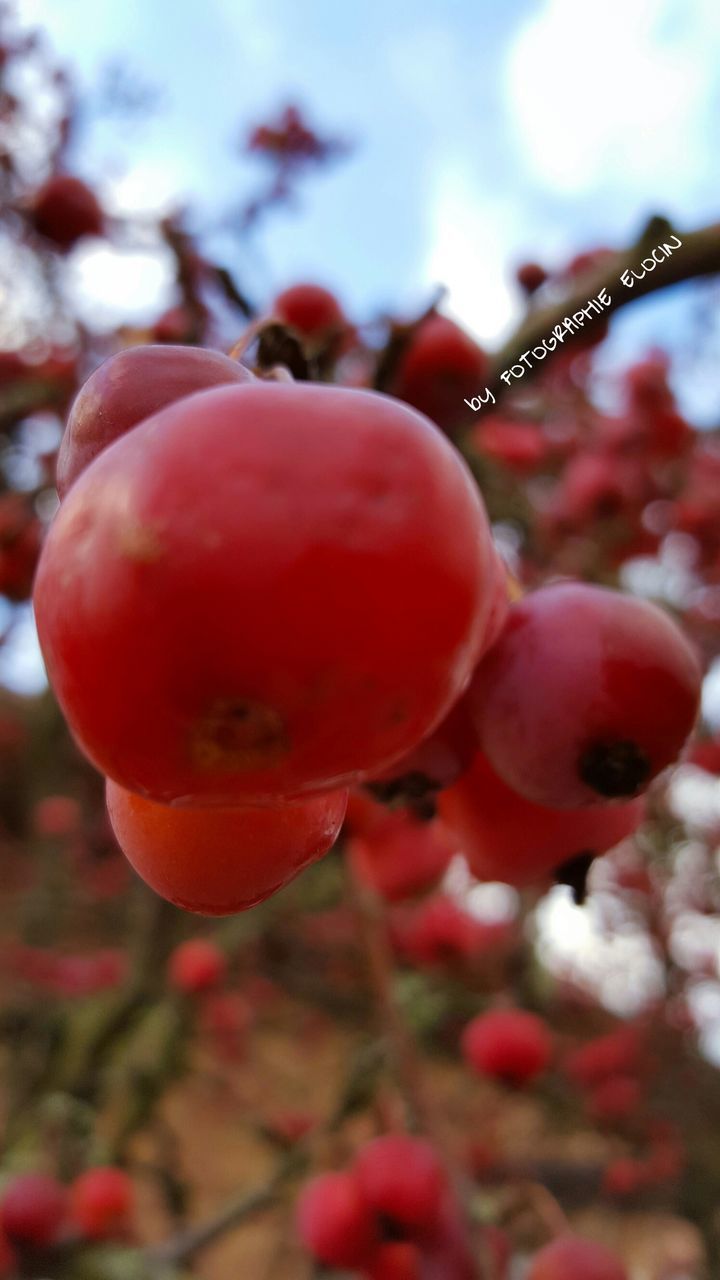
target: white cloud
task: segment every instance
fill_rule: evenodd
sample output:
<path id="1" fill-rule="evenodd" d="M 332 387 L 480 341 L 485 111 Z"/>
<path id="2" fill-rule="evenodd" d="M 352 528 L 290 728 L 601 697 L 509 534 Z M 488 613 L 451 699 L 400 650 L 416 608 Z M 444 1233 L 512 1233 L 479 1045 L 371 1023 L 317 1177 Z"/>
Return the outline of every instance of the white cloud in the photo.
<path id="1" fill-rule="evenodd" d="M 506 86 L 508 104 L 529 169 L 545 186 L 565 194 L 581 194 L 597 185 L 622 187 L 626 195 L 647 191 L 648 183 L 661 178 L 681 187 L 703 176 L 707 166 L 706 129 L 716 75 L 717 37 L 720 32 L 720 12 L 713 0 L 686 5 L 680 0 L 606 0 L 601 7 L 578 4 L 576 0 L 546 0 L 540 12 L 521 27 L 508 57 Z"/>
<path id="2" fill-rule="evenodd" d="M 429 284 L 445 284 L 449 291 L 448 309 L 483 341 L 496 341 L 517 311 L 517 301 L 508 276 L 508 251 L 519 216 L 517 204 L 482 195 L 462 165 L 446 165 L 439 167 L 433 190 L 429 194 L 428 216 L 429 232 L 427 253 L 421 268 L 421 278 Z"/>

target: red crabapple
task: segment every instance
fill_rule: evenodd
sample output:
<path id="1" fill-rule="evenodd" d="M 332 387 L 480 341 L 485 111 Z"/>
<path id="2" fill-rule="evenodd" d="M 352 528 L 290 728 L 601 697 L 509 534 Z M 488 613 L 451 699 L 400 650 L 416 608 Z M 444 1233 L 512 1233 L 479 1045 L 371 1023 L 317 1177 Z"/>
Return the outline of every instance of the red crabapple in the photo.
<path id="1" fill-rule="evenodd" d="M 519 285 L 527 295 L 532 295 L 544 284 L 548 277 L 547 271 L 539 264 L 532 261 L 528 261 L 517 267 L 516 274 L 516 278 Z"/>
<path id="2" fill-rule="evenodd" d="M 444 429 L 449 429 L 462 418 L 465 411 L 463 401 L 477 394 L 482 387 L 488 367 L 487 355 L 458 325 L 445 316 L 434 314 L 423 321 L 412 336 L 400 360 L 390 387 L 392 393 L 424 413 Z"/>
<path id="3" fill-rule="evenodd" d="M 567 1235 L 558 1238 L 539 1251 L 532 1263 L 526 1280 L 594 1280 L 628 1280 L 628 1274 L 621 1261 L 603 1245 L 575 1236 Z"/>
<path id="4" fill-rule="evenodd" d="M 86 1238 L 96 1240 L 112 1238 L 124 1232 L 134 1207 L 134 1190 L 132 1181 L 124 1171 L 113 1167 L 91 1168 L 78 1177 L 70 1188 L 70 1210 L 72 1219 Z"/>
<path id="5" fill-rule="evenodd" d="M 407 812 L 396 811 L 387 814 L 387 820 L 365 835 L 351 838 L 346 849 L 357 878 L 389 902 L 396 902 L 423 892 L 433 887 L 445 872 L 452 857 L 457 851 L 457 843 L 438 820 L 427 822 L 419 821 Z"/>
<path id="6" fill-rule="evenodd" d="M 101 235 L 103 230 L 103 212 L 95 193 L 87 184 L 73 175 L 65 174 L 55 174 L 50 177 L 35 195 L 30 216 L 35 230 L 62 250 L 68 250 L 83 237 Z"/>
<path id="7" fill-rule="evenodd" d="M 520 888 L 547 879 L 555 869 L 581 855 L 601 855 L 634 832 L 643 820 L 645 806 L 642 798 L 615 804 L 556 809 L 538 805 L 520 795 L 502 781 L 482 754 L 478 752 L 471 766 L 453 786 L 440 793 L 438 800 L 439 813 L 445 823 L 456 835 L 472 872 L 480 881 L 503 881 Z"/>
<path id="8" fill-rule="evenodd" d="M 421 1259 L 421 1252 L 413 1242 L 399 1241 L 380 1245 L 371 1262 L 362 1273 L 366 1280 L 422 1280 Z"/>
<path id="9" fill-rule="evenodd" d="M 176 947 L 169 960 L 168 973 L 171 986 L 185 994 L 198 994 L 215 989 L 225 978 L 227 970 L 227 962 L 223 953 L 212 941 L 203 939 L 190 939 Z"/>
<path id="10" fill-rule="evenodd" d="M 301 1242 L 316 1259 L 330 1266 L 352 1268 L 361 1267 L 369 1262 L 378 1243 L 377 1227 L 375 1216 L 362 1195 L 357 1178 L 353 1172 L 331 1172 L 316 1176 L 306 1184 L 299 1198 L 297 1209 L 297 1228 Z"/>
<path id="11" fill-rule="evenodd" d="M 569 807 L 636 795 L 679 756 L 698 713 L 701 678 L 699 663 L 688 640 L 665 612 L 647 601 L 595 586 L 568 582 L 546 586 L 513 605 L 503 633 L 474 676 L 470 698 L 481 747 L 495 770 L 509 786 L 539 805 Z"/>
<path id="12" fill-rule="evenodd" d="M 55 1243 L 66 1220 L 67 1208 L 67 1191 L 54 1177 L 39 1173 L 29 1173 L 14 1177 L 5 1187 L 0 1202 L 0 1224 L 11 1243 L 26 1245 L 40 1249 L 48 1247 Z"/>
<path id="13" fill-rule="evenodd" d="M 50 679 L 76 739 L 94 764 L 121 785 L 169 804 L 234 804 L 329 788 L 384 768 L 431 732 L 463 690 L 479 655 L 489 610 L 488 571 L 492 546 L 482 500 L 460 456 L 426 419 L 387 396 L 325 385 L 255 383 L 200 392 L 171 405 L 124 436 L 94 461 L 68 492 L 45 542 L 34 587 L 35 616 Z"/>
<path id="14" fill-rule="evenodd" d="M 109 815 L 118 843 L 137 874 L 161 896 L 185 910 L 216 916 L 243 911 L 269 897 L 329 850 L 341 829 L 348 793 L 336 791 L 286 801 L 277 806 L 257 808 L 173 808 L 127 792 L 108 779 L 106 796 Z"/>
<path id="15" fill-rule="evenodd" d="M 249 370 L 221 352 L 184 346 L 139 345 L 121 350 L 103 362 L 86 381 L 73 402 L 58 454 L 56 473 L 57 489 L 61 500 L 76 478 L 98 454 L 140 422 L 167 406 L 197 391 L 225 384 L 250 382 L 254 378 Z"/>
<path id="16" fill-rule="evenodd" d="M 401 1134 L 390 1134 L 372 1140 L 361 1148 L 356 1158 L 355 1171 L 361 1191 L 366 1201 L 383 1220 L 407 1231 L 416 1231 L 430 1226 L 440 1213 L 446 1186 L 446 1176 L 440 1160 L 433 1146 L 426 1140 Z"/>
<path id="17" fill-rule="evenodd" d="M 547 1069 L 551 1059 L 553 1047 L 552 1037 L 544 1021 L 536 1015 L 523 1010 L 508 1009 L 491 1011 L 477 1016 L 465 1028 L 462 1038 L 462 1053 L 469 1065 L 479 1074 L 489 1076 L 517 1086 L 528 1084 Z"/>
<path id="18" fill-rule="evenodd" d="M 345 318 L 338 302 L 332 293 L 323 287 L 312 284 L 299 284 L 288 288 L 278 295 L 273 305 L 273 313 L 281 321 L 294 329 L 304 337 L 311 338 L 323 337 L 338 331 L 345 326 Z"/>

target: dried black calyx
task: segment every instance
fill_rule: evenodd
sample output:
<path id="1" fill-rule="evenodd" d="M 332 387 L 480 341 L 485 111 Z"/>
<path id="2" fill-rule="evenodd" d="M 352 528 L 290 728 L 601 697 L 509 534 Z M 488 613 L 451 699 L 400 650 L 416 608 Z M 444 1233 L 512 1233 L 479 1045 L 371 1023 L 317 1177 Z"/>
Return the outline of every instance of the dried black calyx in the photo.
<path id="1" fill-rule="evenodd" d="M 649 780 L 651 767 L 648 757 L 635 743 L 629 740 L 595 742 L 586 747 L 579 759 L 579 775 L 586 784 L 600 795 L 610 799 L 631 797 L 637 794 Z"/>
<path id="2" fill-rule="evenodd" d="M 583 851 L 560 865 L 555 871 L 554 878 L 556 883 L 566 885 L 571 888 L 573 899 L 576 905 L 581 905 L 585 902 L 587 895 L 587 884 L 589 872 L 595 857 L 593 851 Z"/>

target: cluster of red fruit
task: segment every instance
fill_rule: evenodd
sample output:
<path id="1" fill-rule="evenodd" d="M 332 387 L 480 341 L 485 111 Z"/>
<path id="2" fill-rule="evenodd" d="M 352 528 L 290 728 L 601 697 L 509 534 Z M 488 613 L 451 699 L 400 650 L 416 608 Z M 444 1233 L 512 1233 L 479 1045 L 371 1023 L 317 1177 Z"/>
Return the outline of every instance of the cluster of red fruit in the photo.
<path id="1" fill-rule="evenodd" d="M 297 1228 L 302 1243 L 320 1264 L 352 1270 L 369 1280 L 421 1280 L 425 1277 L 451 1277 L 455 1280 L 475 1280 L 479 1259 L 485 1259 L 496 1280 L 507 1280 L 511 1251 L 507 1236 L 496 1228 L 473 1229 L 465 1222 L 452 1191 L 447 1173 L 433 1146 L 427 1140 L 396 1134 L 373 1139 L 359 1150 L 350 1169 L 318 1175 L 306 1184 L 297 1207 Z M 615 1255 L 601 1245 L 567 1234 L 541 1249 L 532 1262 L 527 1280 L 566 1280 L 582 1276 L 584 1280 L 627 1280 L 625 1269 Z"/>
<path id="2" fill-rule="evenodd" d="M 51 680 L 77 742 L 108 779 L 108 809 L 119 843 L 138 872 L 170 901 L 211 915 L 237 911 L 267 897 L 332 846 L 344 818 L 348 786 L 370 781 L 393 796 L 409 783 L 442 792 L 439 811 L 458 836 L 475 874 L 526 883 L 577 854 L 603 852 L 636 827 L 643 811 L 637 796 L 678 756 L 697 715 L 701 672 L 693 651 L 667 615 L 645 601 L 573 582 L 550 585 L 509 606 L 507 575 L 492 540 L 483 502 L 459 454 L 425 417 L 391 397 L 345 387 L 260 380 L 242 365 L 212 350 L 165 346 L 129 348 L 108 360 L 90 378 L 74 402 L 58 459 L 57 482 L 62 504 L 40 558 L 34 594 L 37 624 Z M 285 322 L 309 333 L 343 322 L 337 304 L 301 288 L 278 299 Z"/>
<path id="3" fill-rule="evenodd" d="M 299 1238 L 316 1259 L 325 1265 L 356 1270 L 369 1280 L 419 1280 L 422 1265 L 429 1273 L 471 1279 L 476 1273 L 458 1209 L 449 1186 L 447 1174 L 433 1146 L 425 1140 L 398 1134 L 376 1138 L 361 1148 L 351 1169 L 318 1175 L 306 1185 L 298 1203 L 297 1218 Z"/>
<path id="4" fill-rule="evenodd" d="M 0 1196 L 0 1275 L 14 1274 L 25 1255 L 38 1255 L 65 1243 L 126 1238 L 129 1230 L 135 1202 L 134 1187 L 128 1175 L 120 1169 L 109 1166 L 88 1169 L 67 1187 L 49 1174 L 30 1173 L 13 1176 L 6 1184 Z"/>

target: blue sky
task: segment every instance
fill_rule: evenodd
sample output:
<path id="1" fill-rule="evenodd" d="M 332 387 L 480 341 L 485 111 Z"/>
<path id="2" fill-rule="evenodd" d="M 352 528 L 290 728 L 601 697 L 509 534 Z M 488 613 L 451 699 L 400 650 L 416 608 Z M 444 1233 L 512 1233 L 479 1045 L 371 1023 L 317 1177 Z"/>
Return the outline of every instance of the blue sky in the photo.
<path id="1" fill-rule="evenodd" d="M 720 6 L 713 0 L 608 0 L 597 6 L 577 0 L 401 0 L 352 6 L 332 0 L 119 0 L 17 0 L 20 15 L 40 27 L 86 88 L 97 83 L 101 66 L 118 58 L 161 92 L 159 110 L 143 120 L 89 125 L 80 135 L 74 163 L 101 184 L 104 199 L 119 212 L 136 213 L 187 204 L 204 226 L 253 190 L 262 173 L 235 145 L 246 127 L 296 100 L 323 129 L 356 141 L 351 158 L 306 183 L 297 214 L 278 213 L 239 258 L 236 243 L 216 235 L 212 247 L 260 302 L 296 279 L 311 278 L 336 289 L 354 318 L 366 319 L 384 308 L 407 312 L 424 303 L 438 282 L 449 287 L 448 310 L 491 346 L 517 318 L 520 302 L 512 281 L 512 265 L 530 256 L 552 265 L 593 244 L 628 244 L 651 213 L 665 213 L 687 229 L 718 218 L 717 121 L 720 116 Z M 629 309 L 614 320 L 604 357 L 609 367 L 658 342 L 677 353 L 676 387 L 685 410 L 702 423 L 720 422 L 717 370 L 720 325 L 708 344 L 706 308 L 720 285 L 682 286 Z M 88 321 L 113 325 L 119 318 L 150 319 L 169 284 L 168 266 L 157 252 L 97 245 L 79 248 L 68 263 L 70 283 Z M 19 683 L 35 688 L 43 675 L 28 616 L 3 656 Z"/>
<path id="2" fill-rule="evenodd" d="M 435 0 L 339 5 L 333 0 L 298 5 L 292 0 L 48 0 L 20 0 L 20 11 L 44 27 L 59 51 L 90 84 L 103 60 L 119 56 L 163 93 L 159 114 L 124 130 L 97 128 L 87 133 L 77 159 L 92 173 L 103 172 L 105 193 L 119 207 L 131 210 L 183 198 L 208 217 L 251 186 L 258 170 L 232 152 L 240 127 L 297 99 L 319 123 L 358 142 L 352 159 L 307 184 L 300 215 L 274 217 L 242 265 L 248 283 L 263 296 L 294 278 L 310 276 L 336 287 L 352 308 L 364 313 L 381 306 L 414 306 L 437 281 L 449 285 L 451 310 L 490 342 L 510 323 L 518 304 L 511 280 L 511 263 L 530 255 L 555 263 L 578 247 L 628 241 L 651 212 L 663 212 L 690 227 L 717 215 L 716 126 L 720 105 L 720 6 L 710 0 L 605 0 L 601 7 L 573 0 Z M 161 277 L 141 261 L 112 266 L 107 251 L 94 250 L 75 264 L 78 278 L 106 308 L 109 295 L 137 307 Z"/>

